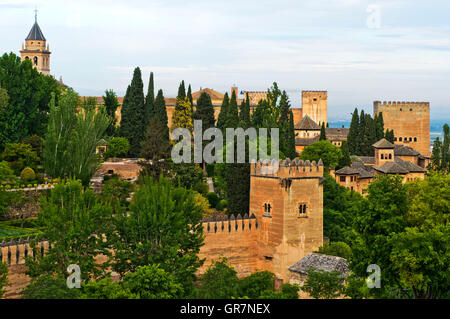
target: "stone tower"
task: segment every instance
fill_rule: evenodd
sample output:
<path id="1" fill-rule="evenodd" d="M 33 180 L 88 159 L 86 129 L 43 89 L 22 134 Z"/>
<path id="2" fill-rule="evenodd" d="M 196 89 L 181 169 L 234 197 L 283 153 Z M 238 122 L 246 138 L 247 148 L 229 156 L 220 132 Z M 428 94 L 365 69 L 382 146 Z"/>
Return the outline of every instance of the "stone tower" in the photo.
<path id="1" fill-rule="evenodd" d="M 272 271 L 278 278 L 286 280 L 289 276 L 288 268 L 306 255 L 318 249 L 323 243 L 323 166 L 322 161 L 316 162 L 304 161 L 291 161 L 287 160 L 279 162 L 279 166 L 274 169 L 272 165 L 262 164 L 252 164 L 251 171 L 250 200 L 250 214 L 255 215 L 260 228 L 257 234 L 257 245 L 258 259 L 257 268 Z"/>
<path id="2" fill-rule="evenodd" d="M 35 15 L 35 22 L 28 35 L 25 41 L 25 47 L 22 43 L 21 60 L 30 59 L 34 67 L 40 72 L 46 75 L 50 75 L 50 55 L 49 46 L 46 42 L 46 40 L 37 22 L 37 12 Z"/>
<path id="3" fill-rule="evenodd" d="M 375 101 L 373 108 L 374 115 L 377 114 L 382 113 L 384 124 L 384 130 L 389 129 L 394 131 L 394 144 L 399 144 L 408 146 L 416 150 L 423 155 L 430 155 L 430 106 L 429 102 L 385 102 Z"/>
<path id="4" fill-rule="evenodd" d="M 308 115 L 313 121 L 319 125 L 322 125 L 322 123 L 327 123 L 327 91 L 302 91 L 302 108 L 303 116 Z"/>

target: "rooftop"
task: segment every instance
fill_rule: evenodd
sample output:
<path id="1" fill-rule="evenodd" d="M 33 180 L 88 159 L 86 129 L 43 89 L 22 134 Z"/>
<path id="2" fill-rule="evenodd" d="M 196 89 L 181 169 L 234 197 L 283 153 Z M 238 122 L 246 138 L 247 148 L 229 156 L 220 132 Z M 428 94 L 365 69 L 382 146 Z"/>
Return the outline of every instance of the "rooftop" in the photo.
<path id="1" fill-rule="evenodd" d="M 308 115 L 305 115 L 301 121 L 297 123 L 295 129 L 302 130 L 320 130 L 321 128 L 318 124 L 313 121 Z"/>
<path id="2" fill-rule="evenodd" d="M 371 146 L 375 147 L 373 148 L 384 149 L 393 149 L 395 147 L 394 144 L 393 144 L 384 138 L 383 138 Z"/>
<path id="3" fill-rule="evenodd" d="M 315 253 L 309 253 L 288 269 L 291 271 L 302 274 L 307 274 L 309 269 L 312 268 L 329 272 L 334 271 L 341 273 L 341 276 L 345 276 L 349 274 L 348 263 L 345 258 Z"/>
<path id="4" fill-rule="evenodd" d="M 35 40 L 46 41 L 46 40 L 37 22 L 37 20 L 34 24 L 27 37 L 26 40 Z"/>

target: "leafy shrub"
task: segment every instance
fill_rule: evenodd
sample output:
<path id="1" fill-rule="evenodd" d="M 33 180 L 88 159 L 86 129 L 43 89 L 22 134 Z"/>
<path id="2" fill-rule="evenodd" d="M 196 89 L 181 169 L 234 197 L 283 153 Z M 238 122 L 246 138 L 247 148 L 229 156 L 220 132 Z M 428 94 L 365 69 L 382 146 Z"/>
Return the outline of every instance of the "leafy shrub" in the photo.
<path id="1" fill-rule="evenodd" d="M 23 169 L 20 175 L 21 179 L 21 181 L 27 182 L 32 181 L 36 179 L 36 175 L 33 169 L 29 167 L 27 167 Z"/>
<path id="2" fill-rule="evenodd" d="M 219 202 L 219 198 L 218 195 L 213 192 L 210 192 L 206 194 L 206 198 L 207 198 L 209 202 L 211 207 L 216 207 Z"/>
<path id="3" fill-rule="evenodd" d="M 223 199 L 224 200 L 220 200 L 216 207 L 217 210 L 222 211 L 227 207 L 227 200 Z"/>
<path id="4" fill-rule="evenodd" d="M 327 242 L 322 245 L 317 252 L 323 254 L 334 256 L 336 256 L 344 258 L 348 260 L 351 257 L 352 251 L 349 245 L 343 242 L 335 242 L 327 243 Z"/>

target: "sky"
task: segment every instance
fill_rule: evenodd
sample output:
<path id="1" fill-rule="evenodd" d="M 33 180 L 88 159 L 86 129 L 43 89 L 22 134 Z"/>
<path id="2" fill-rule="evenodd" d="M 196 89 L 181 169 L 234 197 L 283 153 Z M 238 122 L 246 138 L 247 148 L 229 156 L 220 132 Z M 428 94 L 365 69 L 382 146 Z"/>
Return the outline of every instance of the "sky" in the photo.
<path id="1" fill-rule="evenodd" d="M 382 0 L 376 1 L 354 0 L 306 0 L 302 1 L 282 0 L 235 1 L 199 0 L 195 1 L 177 0 L 79 0 L 75 1 L 55 0 L 0 0 L 0 53 L 19 51 L 34 22 L 34 8 L 38 9 L 38 22 L 51 50 L 51 74 L 73 88 L 82 95 L 102 95 L 106 89 L 112 89 L 122 96 L 131 80 L 133 70 L 137 65 L 141 68 L 146 89 L 150 72 L 154 72 L 156 89 L 162 88 L 166 97 L 175 97 L 181 80 L 191 84 L 194 91 L 207 87 L 221 92 L 230 91 L 231 86 L 236 85 L 240 90 L 263 91 L 270 87 L 274 81 L 289 94 L 292 106 L 301 107 L 301 90 L 328 90 L 328 120 L 348 120 L 355 106 L 371 113 L 373 101 L 426 101 L 431 103 L 431 119 L 450 119 L 450 0 Z"/>

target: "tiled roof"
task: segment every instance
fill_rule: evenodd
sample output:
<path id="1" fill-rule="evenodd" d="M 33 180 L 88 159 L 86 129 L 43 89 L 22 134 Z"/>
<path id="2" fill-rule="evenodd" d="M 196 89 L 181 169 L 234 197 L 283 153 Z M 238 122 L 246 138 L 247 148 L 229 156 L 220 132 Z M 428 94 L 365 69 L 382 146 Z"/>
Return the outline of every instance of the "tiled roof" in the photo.
<path id="1" fill-rule="evenodd" d="M 408 146 L 402 145 L 394 145 L 394 155 L 397 156 L 419 156 L 420 154 L 419 152 Z"/>
<path id="2" fill-rule="evenodd" d="M 375 157 L 371 156 L 357 156 L 357 160 L 358 159 L 362 162 L 366 164 L 375 164 Z"/>
<path id="3" fill-rule="evenodd" d="M 203 92 L 207 93 L 211 98 L 211 100 L 223 100 L 224 96 L 225 95 L 221 93 L 209 88 L 205 88 L 198 91 L 192 93 L 192 96 L 193 100 L 197 100 Z"/>
<path id="4" fill-rule="evenodd" d="M 394 161 L 399 165 L 410 172 L 421 172 L 425 173 L 426 171 L 425 169 L 411 162 L 407 161 L 403 161 L 402 159 L 395 157 Z"/>
<path id="5" fill-rule="evenodd" d="M 289 268 L 290 271 L 302 274 L 307 274 L 309 269 L 312 268 L 329 272 L 334 271 L 341 273 L 341 277 L 344 277 L 349 274 L 348 263 L 345 258 L 315 253 L 309 253 Z"/>
<path id="6" fill-rule="evenodd" d="M 386 174 L 405 174 L 409 173 L 409 170 L 407 169 L 395 162 L 386 162 L 380 166 L 373 168 L 376 170 Z"/>
<path id="7" fill-rule="evenodd" d="M 26 39 L 27 40 L 35 40 L 46 41 L 46 40 L 37 22 L 35 22 Z"/>
<path id="8" fill-rule="evenodd" d="M 374 176 L 373 173 L 373 168 L 369 166 L 364 165 L 363 163 L 357 162 L 353 162 L 351 167 L 347 166 L 336 171 L 334 175 L 353 175 L 357 174 L 360 180 L 361 179 L 367 178 L 371 178 Z"/>
<path id="9" fill-rule="evenodd" d="M 308 115 L 305 115 L 302 120 L 298 123 L 296 125 L 295 129 L 304 130 L 319 130 L 321 129 L 319 125 L 312 120 Z"/>
<path id="10" fill-rule="evenodd" d="M 338 136 L 344 138 L 346 138 L 349 132 L 349 128 L 333 128 L 327 127 L 326 130 L 326 135 L 329 136 L 329 135 Z"/>
<path id="11" fill-rule="evenodd" d="M 372 146 L 379 149 L 392 149 L 394 148 L 394 144 L 390 143 L 389 141 L 384 138 L 372 145 Z"/>
<path id="12" fill-rule="evenodd" d="M 314 136 L 316 137 L 308 138 L 296 138 L 295 141 L 295 145 L 298 146 L 307 146 L 319 141 L 320 137 L 321 136 Z"/>

